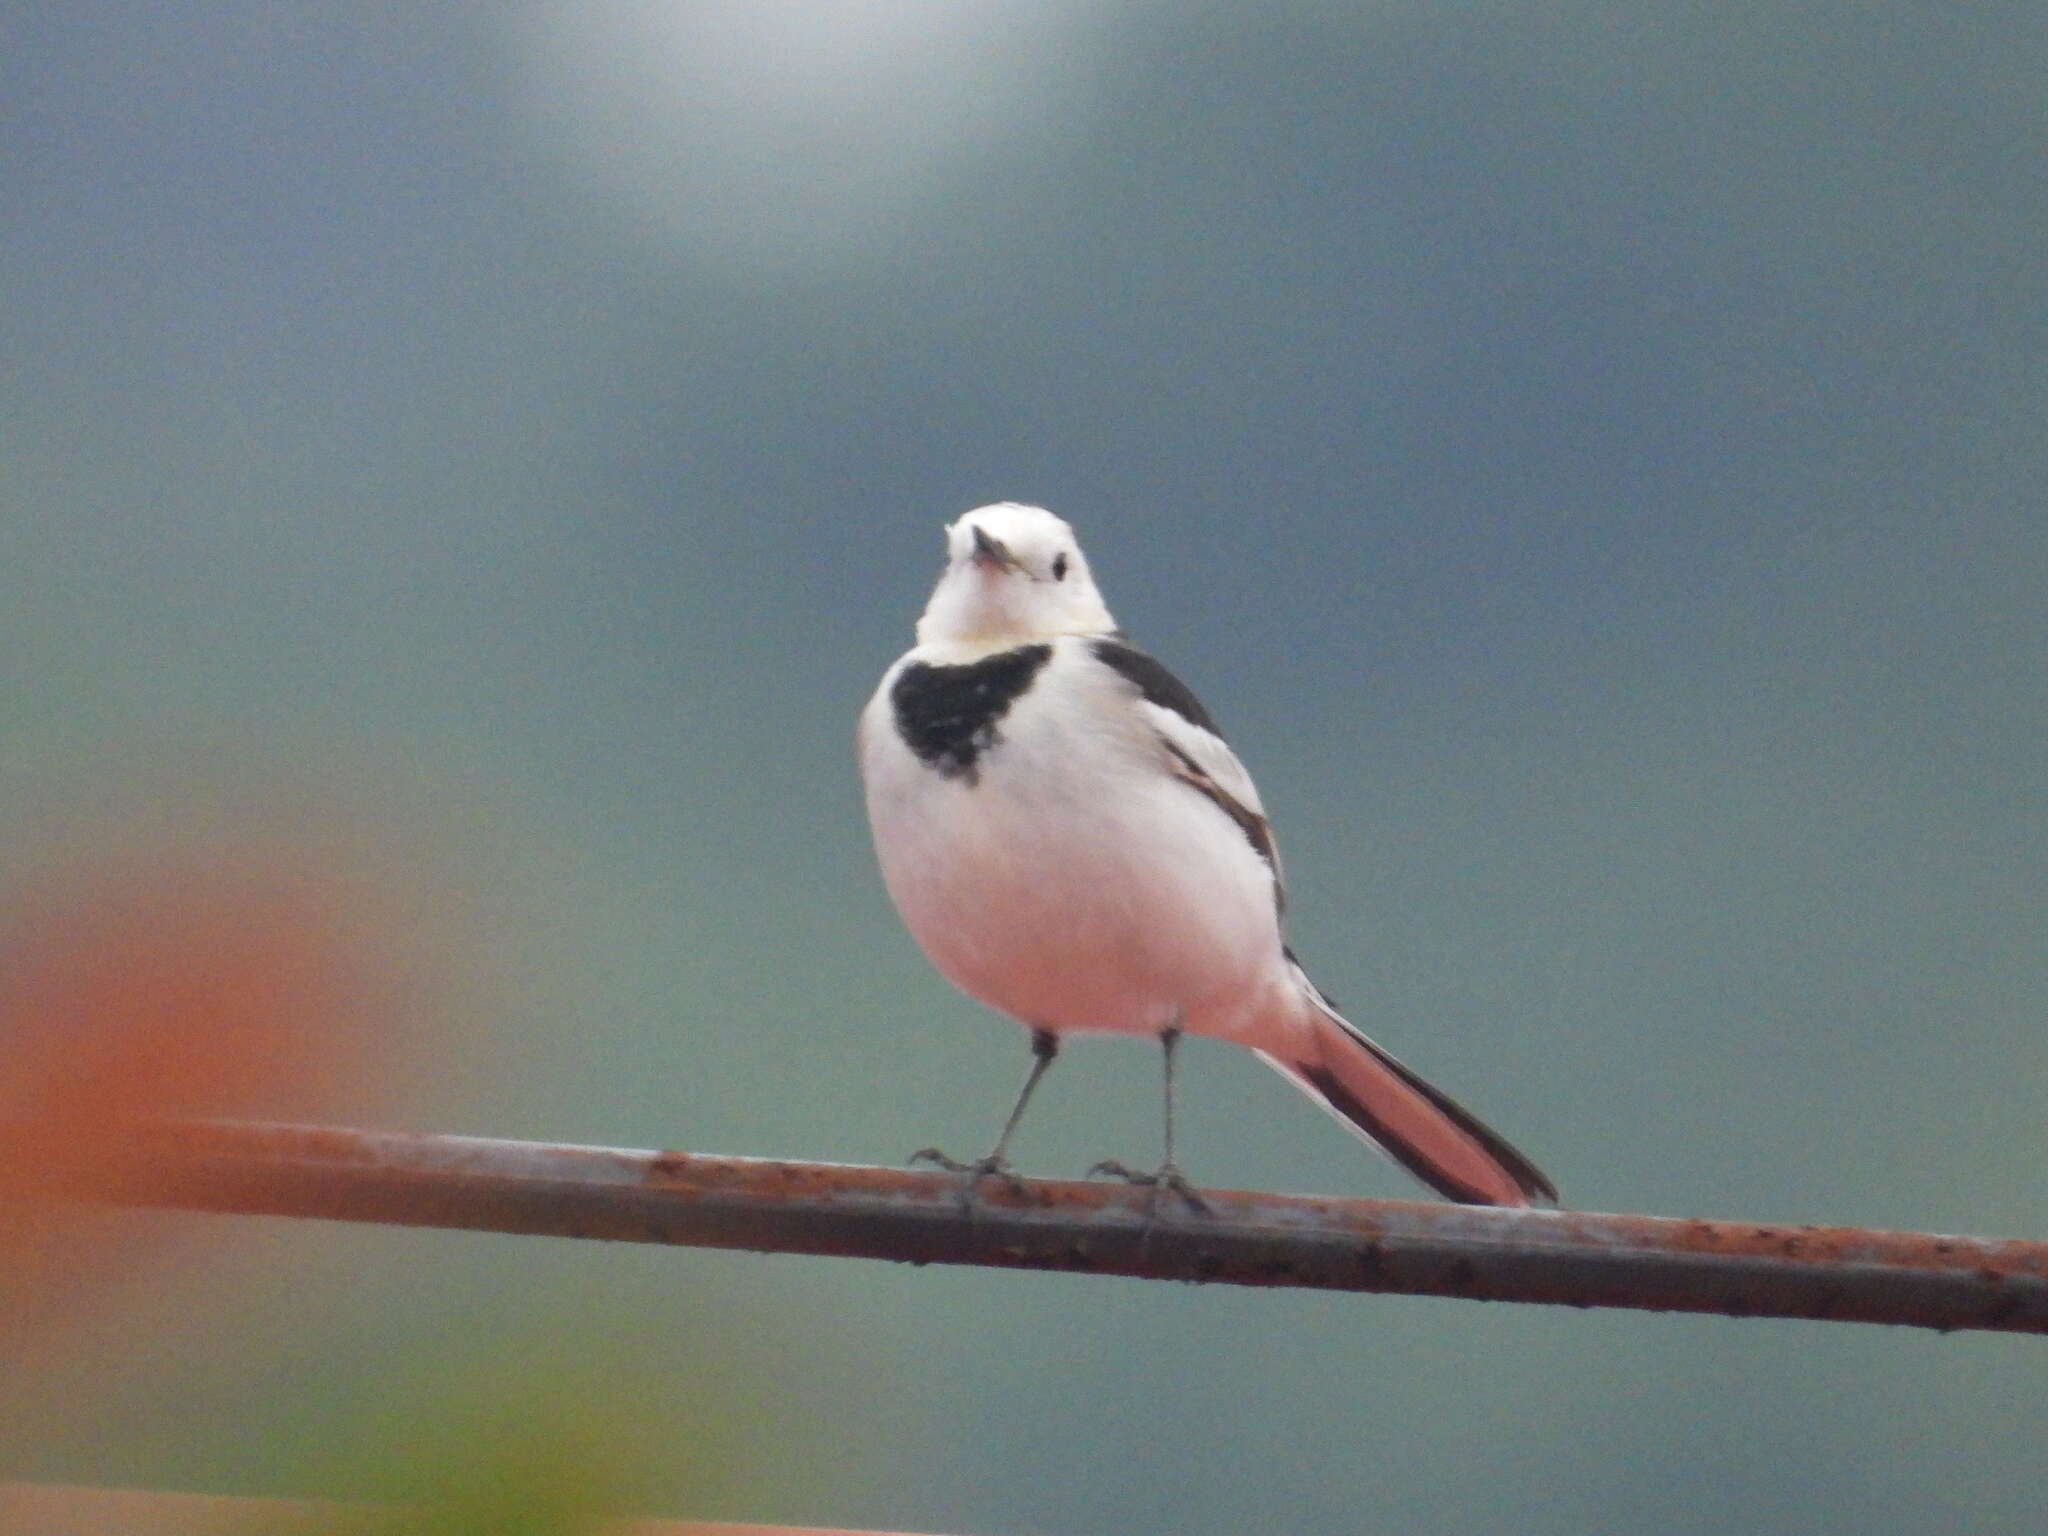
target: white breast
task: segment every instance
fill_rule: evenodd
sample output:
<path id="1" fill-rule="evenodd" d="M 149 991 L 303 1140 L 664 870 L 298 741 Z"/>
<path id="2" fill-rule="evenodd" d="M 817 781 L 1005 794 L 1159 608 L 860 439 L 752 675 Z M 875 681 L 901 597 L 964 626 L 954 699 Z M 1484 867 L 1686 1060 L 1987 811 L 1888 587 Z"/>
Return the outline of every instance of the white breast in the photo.
<path id="1" fill-rule="evenodd" d="M 861 754 L 869 811 L 885 882 L 905 922 L 936 968 L 969 994 L 1035 1028 L 1155 1032 L 1177 1019 L 1189 1031 L 1243 1039 L 1284 975 L 1271 872 L 1237 826 L 1203 795 L 1168 774 L 1167 759 L 1127 685 L 1069 638 L 1004 718 L 974 777 L 944 777 L 916 759 L 895 730 L 889 693 L 894 667 L 862 717 Z"/>

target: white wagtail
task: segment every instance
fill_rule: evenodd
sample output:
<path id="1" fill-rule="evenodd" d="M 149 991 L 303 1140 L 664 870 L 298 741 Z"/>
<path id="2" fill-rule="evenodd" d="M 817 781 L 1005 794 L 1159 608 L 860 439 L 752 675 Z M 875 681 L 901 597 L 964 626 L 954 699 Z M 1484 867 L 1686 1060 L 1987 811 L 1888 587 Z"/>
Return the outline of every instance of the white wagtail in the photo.
<path id="1" fill-rule="evenodd" d="M 1355 1029 L 1311 983 L 1282 939 L 1282 876 L 1273 838 L 1252 780 L 1195 696 L 1158 662 L 1122 639 L 1068 524 L 1038 507 L 1002 503 L 972 511 L 947 528 L 947 563 L 916 630 L 916 645 L 887 670 L 860 720 L 857 748 L 884 882 L 909 929 L 936 969 L 970 996 L 1022 1022 L 1031 1032 L 1032 1070 L 988 1157 L 963 1165 L 929 1149 L 919 1156 L 978 1178 L 1007 1173 L 1006 1150 L 1027 1103 L 1068 1031 L 1114 1031 L 1160 1039 L 1165 1065 L 1165 1158 L 1156 1174 L 1097 1167 L 1196 1199 L 1173 1161 L 1174 1051 L 1183 1031 L 1246 1045 L 1343 1123 L 1453 1201 L 1507 1206 L 1556 1200 L 1551 1182 L 1506 1141 Z"/>

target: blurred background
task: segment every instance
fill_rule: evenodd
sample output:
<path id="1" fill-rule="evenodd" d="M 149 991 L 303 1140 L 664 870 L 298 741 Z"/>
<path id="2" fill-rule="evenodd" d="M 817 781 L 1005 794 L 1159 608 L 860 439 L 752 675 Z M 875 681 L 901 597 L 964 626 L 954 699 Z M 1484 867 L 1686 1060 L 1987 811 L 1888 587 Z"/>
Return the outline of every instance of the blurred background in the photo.
<path id="1" fill-rule="evenodd" d="M 947 518 L 1000 497 L 1042 502 L 1075 522 L 1121 621 L 1201 691 L 1259 777 L 1289 862 L 1294 944 L 1355 1020 L 1510 1135 L 1584 1208 L 2048 1236 L 2048 823 L 2048 433 L 2048 14 L 2036 6 L 946 3 L 104 4 L 23 10 L 0 53 L 0 873 L 18 947 L 132 945 L 204 892 L 192 963 L 240 972 L 292 933 L 374 985 L 314 1009 L 355 1052 L 319 1052 L 315 1113 L 417 1129 L 862 1162 L 985 1144 L 1028 1062 L 1022 1032 L 950 992 L 902 934 L 874 872 L 851 761 L 851 720 L 925 600 Z M 2018 1339 L 1253 1292 L 258 1221 L 129 1218 L 82 1263 L 78 1308 L 10 1337 L 0 1476 L 256 1493 L 332 1494 L 433 1401 L 598 1405 L 637 1426 L 631 1504 L 658 1513 L 954 1531 L 2028 1531 L 2038 1518 L 2042 1345 Z M 1209 1184 L 1414 1198 L 1418 1192 L 1247 1056 L 1197 1040 L 1186 1058 L 1184 1162 Z M 1016 1148 L 1029 1173 L 1156 1155 L 1156 1053 L 1103 1041 L 1063 1058 Z M 232 1084 L 241 1113 L 307 1112 L 290 1072 Z M 240 922 L 284 890 L 287 921 Z"/>

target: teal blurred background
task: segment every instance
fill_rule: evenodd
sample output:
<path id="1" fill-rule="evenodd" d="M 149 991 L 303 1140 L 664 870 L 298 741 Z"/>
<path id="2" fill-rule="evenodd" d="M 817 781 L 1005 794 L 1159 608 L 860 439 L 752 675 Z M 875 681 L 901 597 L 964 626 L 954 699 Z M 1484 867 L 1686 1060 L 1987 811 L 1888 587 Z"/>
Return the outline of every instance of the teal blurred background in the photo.
<path id="1" fill-rule="evenodd" d="M 1027 1062 L 1022 1033 L 950 992 L 901 933 L 874 874 L 851 763 L 851 719 L 923 604 L 947 518 L 998 497 L 1043 502 L 1077 524 L 1118 617 L 1203 693 L 1259 777 L 1289 861 L 1295 946 L 1355 1020 L 1506 1131 L 1584 1207 L 2048 1236 L 2047 828 L 2048 14 L 2039 7 L 945 4 L 83 4 L 21 11 L 0 54 L 0 768 L 13 866 L 86 824 L 141 838 L 304 817 L 403 860 L 451 937 L 442 993 L 365 1119 L 449 1131 L 863 1162 L 985 1142 Z M 0 1451 L 0 1474 L 241 1491 L 313 1491 L 291 1457 L 430 1359 L 598 1358 L 656 1431 L 726 1417 L 756 1470 L 700 1508 L 694 1472 L 648 1494 L 654 1512 L 986 1532 L 2037 1530 L 2045 1357 L 2036 1341 L 1299 1295 L 252 1222 L 209 1224 L 135 1304 L 150 1327 L 83 1337 L 49 1392 L 93 1397 Z M 1409 1197 L 1418 1192 L 1246 1056 L 1197 1041 L 1187 1059 L 1185 1161 L 1204 1183 Z M 1027 1172 L 1155 1152 L 1154 1053 L 1107 1041 L 1063 1059 L 1017 1148 Z"/>

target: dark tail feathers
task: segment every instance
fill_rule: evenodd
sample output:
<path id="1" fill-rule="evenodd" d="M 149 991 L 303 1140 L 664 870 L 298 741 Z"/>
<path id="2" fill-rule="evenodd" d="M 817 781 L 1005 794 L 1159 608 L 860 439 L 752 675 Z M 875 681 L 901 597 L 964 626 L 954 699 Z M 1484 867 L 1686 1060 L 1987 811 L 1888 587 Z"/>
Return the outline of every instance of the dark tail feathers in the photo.
<path id="1" fill-rule="evenodd" d="M 1557 1203 L 1556 1190 L 1547 1177 L 1503 1138 L 1317 1000 L 1314 1054 L 1291 1062 L 1261 1050 L 1258 1054 L 1346 1125 L 1450 1200 L 1464 1203 L 1509 1206 Z"/>

